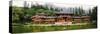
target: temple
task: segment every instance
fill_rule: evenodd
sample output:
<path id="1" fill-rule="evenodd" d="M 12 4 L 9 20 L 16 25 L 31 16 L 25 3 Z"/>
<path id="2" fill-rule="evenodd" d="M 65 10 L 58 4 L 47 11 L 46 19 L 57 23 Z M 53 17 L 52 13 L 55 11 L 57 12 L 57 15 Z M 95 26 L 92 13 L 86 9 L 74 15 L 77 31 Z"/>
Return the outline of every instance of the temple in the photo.
<path id="1" fill-rule="evenodd" d="M 81 23 L 86 23 L 90 22 L 90 16 L 74 16 L 74 14 L 72 13 L 67 13 L 57 12 L 56 11 L 55 16 L 47 16 L 47 14 L 41 13 L 39 13 L 31 17 L 33 22 L 33 23 L 38 24 L 68 24 L 79 23 L 83 22 Z"/>

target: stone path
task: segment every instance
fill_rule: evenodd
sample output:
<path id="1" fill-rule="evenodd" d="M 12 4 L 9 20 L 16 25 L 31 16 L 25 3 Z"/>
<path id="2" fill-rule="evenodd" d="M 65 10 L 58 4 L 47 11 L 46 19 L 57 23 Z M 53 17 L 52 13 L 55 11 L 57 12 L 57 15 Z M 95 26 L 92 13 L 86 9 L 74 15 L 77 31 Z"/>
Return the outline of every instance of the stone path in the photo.
<path id="1" fill-rule="evenodd" d="M 85 25 L 89 23 L 78 23 L 76 24 L 38 24 L 26 25 L 29 26 L 61 26 L 72 25 Z"/>

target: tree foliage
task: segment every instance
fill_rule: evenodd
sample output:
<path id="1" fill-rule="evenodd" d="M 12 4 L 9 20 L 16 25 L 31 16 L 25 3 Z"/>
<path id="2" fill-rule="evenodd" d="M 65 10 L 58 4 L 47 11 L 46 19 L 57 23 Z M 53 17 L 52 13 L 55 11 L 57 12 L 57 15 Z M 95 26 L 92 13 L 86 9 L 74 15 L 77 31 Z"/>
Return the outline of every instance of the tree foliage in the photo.
<path id="1" fill-rule="evenodd" d="M 85 12 L 82 8 L 78 7 L 80 8 L 78 8 L 74 7 L 76 8 L 72 8 L 74 9 L 73 12 L 75 16 L 81 16 L 86 13 Z"/>
<path id="2" fill-rule="evenodd" d="M 92 12 L 91 16 L 92 20 L 96 20 L 97 22 L 97 6 L 93 8 L 92 11 Z"/>
<path id="3" fill-rule="evenodd" d="M 44 6 L 40 5 L 36 4 L 38 5 L 32 5 L 32 7 L 30 8 L 26 6 L 22 7 L 18 7 L 12 6 L 12 19 L 13 23 L 26 23 L 31 22 L 31 18 L 29 18 L 37 14 L 38 13 L 44 13 L 48 15 L 49 16 L 55 15 L 54 14 L 54 13 L 56 10 L 59 11 L 57 10 L 58 8 L 54 10 L 52 9 L 54 8 L 50 7 L 51 9 L 48 8 L 48 6 Z"/>

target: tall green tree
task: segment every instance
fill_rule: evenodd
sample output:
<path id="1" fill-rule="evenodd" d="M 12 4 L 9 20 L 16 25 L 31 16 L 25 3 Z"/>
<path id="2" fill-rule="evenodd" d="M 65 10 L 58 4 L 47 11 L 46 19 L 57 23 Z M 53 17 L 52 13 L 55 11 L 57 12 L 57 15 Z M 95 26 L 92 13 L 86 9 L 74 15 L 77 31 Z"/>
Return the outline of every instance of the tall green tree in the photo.
<path id="1" fill-rule="evenodd" d="M 91 16 L 92 20 L 96 20 L 97 22 L 97 6 L 93 8 L 92 11 L 92 12 Z"/>
<path id="2" fill-rule="evenodd" d="M 83 16 L 81 15 L 85 14 L 85 12 L 82 8 L 78 7 L 80 8 L 75 7 L 74 9 L 73 7 L 73 12 L 75 16 Z"/>

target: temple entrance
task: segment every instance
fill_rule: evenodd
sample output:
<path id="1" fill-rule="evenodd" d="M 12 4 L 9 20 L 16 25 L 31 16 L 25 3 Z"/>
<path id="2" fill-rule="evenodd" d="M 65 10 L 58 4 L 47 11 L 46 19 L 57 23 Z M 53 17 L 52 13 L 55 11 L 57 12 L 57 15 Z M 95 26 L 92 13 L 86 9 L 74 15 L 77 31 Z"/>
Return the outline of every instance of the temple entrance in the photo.
<path id="1" fill-rule="evenodd" d="M 72 22 L 71 23 L 71 18 L 65 17 L 59 17 L 61 18 L 57 18 L 57 22 L 55 23 L 60 24 L 71 24 Z"/>
<path id="2" fill-rule="evenodd" d="M 56 22 L 64 22 L 67 21 L 63 18 L 58 18 L 58 21 Z"/>

